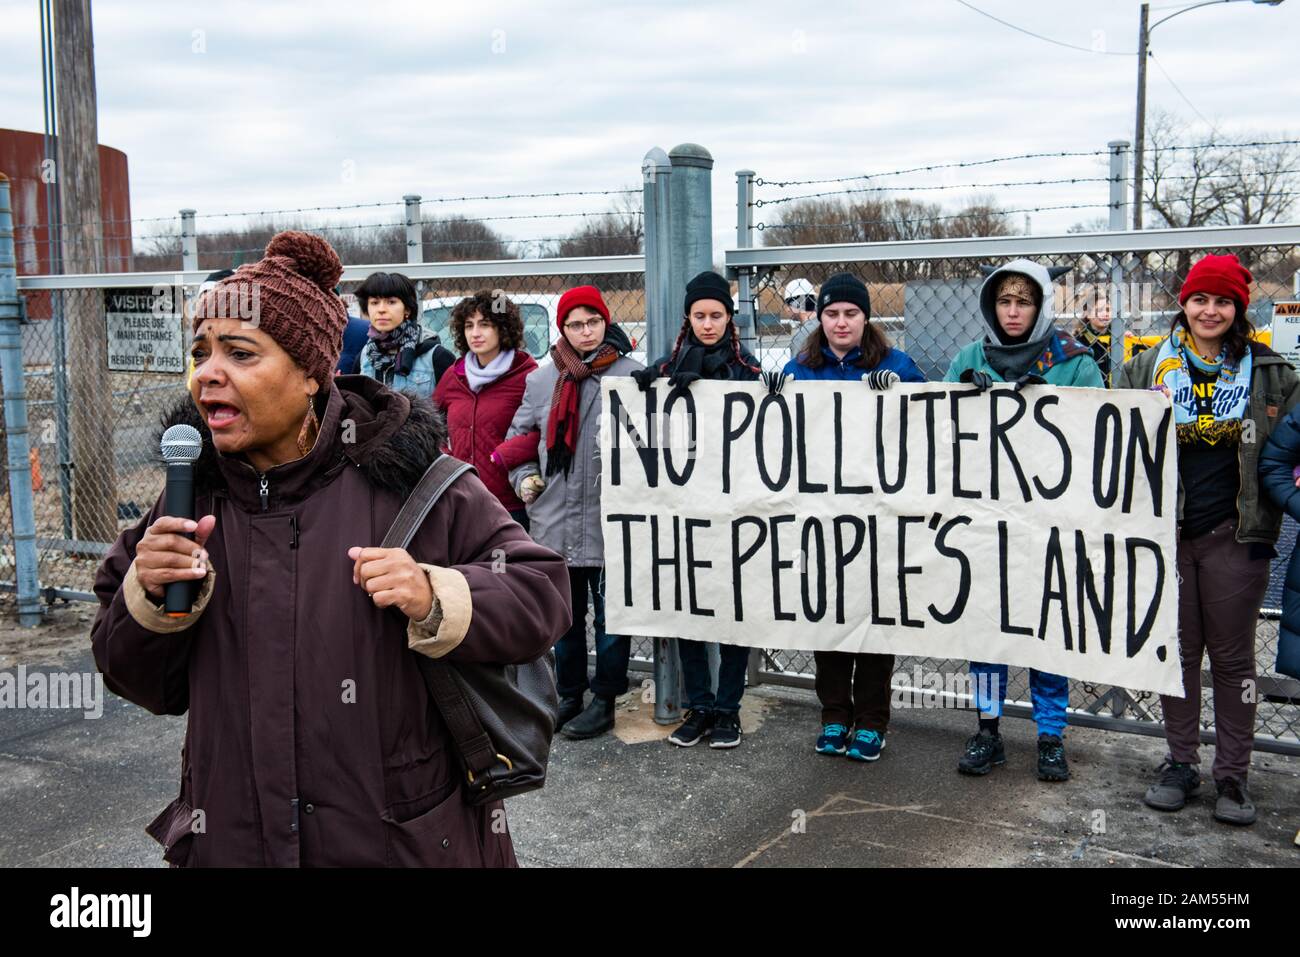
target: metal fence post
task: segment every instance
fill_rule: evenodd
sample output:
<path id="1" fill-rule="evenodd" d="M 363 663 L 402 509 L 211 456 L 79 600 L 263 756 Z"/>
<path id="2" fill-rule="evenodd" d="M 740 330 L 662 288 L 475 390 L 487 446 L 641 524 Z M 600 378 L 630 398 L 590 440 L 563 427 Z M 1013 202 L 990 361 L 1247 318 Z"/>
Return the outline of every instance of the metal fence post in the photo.
<path id="1" fill-rule="evenodd" d="M 735 320 L 743 346 L 753 353 L 757 346 L 757 311 L 753 296 L 751 271 L 745 270 L 737 273 L 738 291 L 738 308 Z M 736 171 L 737 185 L 737 248 L 751 248 L 753 244 L 753 197 L 755 172 L 751 170 Z"/>
<path id="2" fill-rule="evenodd" d="M 713 269 L 711 175 L 713 160 L 708 150 L 696 144 L 687 143 L 675 147 L 669 154 L 673 170 L 671 194 L 670 304 L 682 300 L 687 282 L 700 272 Z M 669 313 L 674 317 L 669 344 L 675 340 L 682 318 L 680 308 L 673 307 Z"/>
<path id="3" fill-rule="evenodd" d="M 644 338 L 647 362 L 651 362 L 670 348 L 677 332 L 670 303 L 671 193 L 672 165 L 668 154 L 658 146 L 648 151 L 643 160 L 643 217 L 645 232 L 645 269 L 644 274 L 646 325 Z M 680 662 L 675 638 L 657 637 L 653 641 L 653 676 L 655 688 L 654 721 L 660 724 L 675 724 L 680 720 L 682 690 Z"/>
<path id="4" fill-rule="evenodd" d="M 405 204 L 405 214 L 407 263 L 420 263 L 424 262 L 423 251 L 422 227 L 420 202 L 422 197 L 418 194 L 407 194 L 403 196 Z"/>
<path id="5" fill-rule="evenodd" d="M 197 242 L 196 223 L 195 225 L 196 209 L 181 209 L 179 213 L 181 217 L 182 270 L 188 272 L 198 270 Z"/>
<path id="6" fill-rule="evenodd" d="M 32 628 L 41 623 L 42 617 L 36 543 L 34 504 L 22 347 L 21 306 L 17 290 L 17 270 L 9 178 L 0 172 L 0 386 L 3 390 L 3 400 L 8 477 L 15 556 L 15 574 L 20 625 Z"/>
<path id="7" fill-rule="evenodd" d="M 645 270 L 644 274 L 646 323 L 644 338 L 647 361 L 651 361 L 668 350 L 674 340 L 676 328 L 670 303 L 671 194 L 670 190 L 672 166 L 668 153 L 656 146 L 647 152 L 642 163 L 645 242 Z"/>
<path id="8" fill-rule="evenodd" d="M 1114 140 L 1107 144 L 1110 151 L 1110 165 L 1109 230 L 1122 231 L 1127 228 L 1128 162 L 1130 142 L 1124 140 Z M 1108 297 L 1111 310 L 1110 335 L 1111 381 L 1116 377 L 1124 361 L 1125 306 L 1123 256 L 1117 255 L 1112 258 L 1110 288 Z"/>

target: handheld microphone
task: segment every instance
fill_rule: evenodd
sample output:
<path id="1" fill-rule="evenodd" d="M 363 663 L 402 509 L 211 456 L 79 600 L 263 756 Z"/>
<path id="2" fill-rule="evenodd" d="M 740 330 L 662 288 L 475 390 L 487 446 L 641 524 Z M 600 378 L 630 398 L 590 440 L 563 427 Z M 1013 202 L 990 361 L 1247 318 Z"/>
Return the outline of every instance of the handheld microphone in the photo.
<path id="1" fill-rule="evenodd" d="M 200 456 L 202 445 L 200 433 L 192 425 L 178 424 L 167 428 L 161 439 L 161 453 L 167 467 L 164 503 L 164 515 L 194 520 L 194 463 Z M 184 617 L 190 613 L 199 582 L 179 581 L 166 584 L 164 610 L 169 617 Z"/>

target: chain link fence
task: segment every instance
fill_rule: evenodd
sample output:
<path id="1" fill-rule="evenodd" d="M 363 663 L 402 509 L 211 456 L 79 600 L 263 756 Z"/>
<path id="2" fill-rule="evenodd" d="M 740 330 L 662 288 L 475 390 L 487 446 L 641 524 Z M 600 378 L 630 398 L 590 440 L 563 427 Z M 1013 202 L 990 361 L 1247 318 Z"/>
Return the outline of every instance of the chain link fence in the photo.
<path id="1" fill-rule="evenodd" d="M 885 331 L 892 345 L 908 353 L 930 380 L 942 380 L 956 351 L 987 332 L 977 303 L 983 265 L 995 267 L 1020 257 L 1071 270 L 1057 280 L 1054 307 L 1059 327 L 1072 332 L 1101 306 L 1117 310 L 1125 331 L 1126 353 L 1139 352 L 1167 333 L 1179 309 L 1177 294 L 1191 263 L 1206 253 L 1235 253 L 1254 275 L 1249 315 L 1264 342 L 1268 342 L 1274 302 L 1295 299 L 1295 276 L 1300 267 L 1300 237 L 1288 243 L 1252 245 L 1248 228 L 1219 231 L 1238 234 L 1245 244 L 1110 252 L 1069 251 L 1068 240 L 1059 244 L 1065 251 L 1042 249 L 1043 241 L 1025 237 L 978 243 L 968 240 L 925 245 L 944 248 L 924 255 L 894 257 L 887 245 L 844 247 L 844 258 L 826 259 L 835 247 L 776 247 L 729 252 L 727 266 L 751 269 L 757 354 L 766 370 L 781 370 L 817 321 L 801 297 L 837 272 L 850 272 L 868 283 L 874 321 Z M 1300 682 L 1274 673 L 1283 578 L 1296 537 L 1295 523 L 1287 519 L 1272 568 L 1268 595 L 1257 633 L 1256 657 L 1260 679 L 1256 739 L 1262 749 L 1300 751 Z M 1085 723 L 1160 734 L 1161 709 L 1159 695 L 1071 680 L 1070 703 Z M 763 649 L 756 680 L 810 686 L 815 669 L 812 653 Z M 898 657 L 895 675 L 951 675 L 964 670 L 966 662 Z M 1029 712 L 1028 669 L 1012 668 L 1009 675 L 1009 714 Z M 1203 680 L 1202 728 L 1213 728 L 1208 670 Z M 902 253 L 909 244 L 889 244 Z"/>
<path id="2" fill-rule="evenodd" d="M 942 252 L 904 253 L 897 244 L 840 248 L 845 254 L 827 259 L 827 246 L 729 251 L 727 264 L 751 270 L 757 353 L 766 370 L 780 370 L 799 347 L 812 319 L 797 296 L 787 304 L 785 290 L 798 279 L 814 290 L 834 272 L 853 272 L 869 284 L 874 316 L 895 346 L 908 352 L 929 378 L 941 379 L 957 349 L 985 333 L 977 302 L 981 263 L 996 266 L 1024 254 L 1046 264 L 1071 267 L 1058 282 L 1055 311 L 1061 326 L 1071 329 L 1104 302 L 1121 316 L 1130 350 L 1145 348 L 1170 327 L 1182 278 L 1201 252 L 1234 252 L 1255 274 L 1250 314 L 1258 329 L 1268 329 L 1273 302 L 1293 298 L 1293 276 L 1300 267 L 1300 241 L 1250 242 L 1182 248 L 1104 249 L 1095 233 L 1076 248 L 1042 249 L 1041 242 L 1023 237 L 975 244 L 950 240 Z M 39 575 L 46 603 L 62 598 L 88 599 L 96 567 L 118 531 L 135 523 L 153 504 L 163 485 L 156 439 L 162 414 L 185 395 L 185 371 L 169 353 L 104 363 L 104 326 L 125 313 L 151 314 L 157 310 L 110 298 L 119 288 L 26 289 L 23 352 L 30 425 Z M 541 359 L 555 334 L 554 308 L 564 290 L 580 284 L 597 285 L 644 360 L 645 276 L 631 265 L 575 272 L 559 260 L 529 263 L 530 273 L 458 275 L 413 265 L 422 302 L 421 320 L 454 350 L 448 324 L 453 303 L 480 289 L 499 291 L 521 304 L 530 351 Z M 1300 683 L 1273 673 L 1284 562 L 1295 542 L 1296 529 L 1289 521 L 1284 530 L 1256 645 L 1261 685 L 1256 730 L 1261 748 L 1300 750 Z M 1160 734 L 1160 702 L 1156 695 L 1072 681 L 1071 704 L 1083 722 Z M 751 680 L 812 686 L 812 654 L 763 649 Z M 895 671 L 951 674 L 965 668 L 965 662 L 899 657 Z M 1027 713 L 1029 696 L 1026 670 L 1011 669 L 1008 713 Z M 14 542 L 6 519 L 0 550 L 0 580 L 15 581 Z M 652 639 L 633 639 L 634 669 L 652 659 Z M 370 268 L 352 267 L 340 289 L 346 301 Z M 11 611 L 12 593 L 0 594 L 0 611 Z M 179 314 L 164 310 L 160 322 L 181 323 Z M 1212 728 L 1212 709 L 1202 711 L 1203 727 Z M 7 486 L 0 490 L 6 516 L 10 515 Z M 589 614 L 589 634 L 595 629 L 598 611 Z"/>

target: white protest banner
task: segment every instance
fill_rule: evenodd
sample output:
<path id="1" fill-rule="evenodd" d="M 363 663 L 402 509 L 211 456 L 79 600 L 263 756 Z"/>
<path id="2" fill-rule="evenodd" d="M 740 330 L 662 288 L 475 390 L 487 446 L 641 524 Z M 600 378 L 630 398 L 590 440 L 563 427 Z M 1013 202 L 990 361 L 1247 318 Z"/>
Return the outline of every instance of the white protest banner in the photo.
<path id="1" fill-rule="evenodd" d="M 860 383 L 792 382 L 772 395 L 764 384 L 700 381 L 675 394 L 662 378 L 644 392 L 629 378 L 604 377 L 601 434 L 607 629 L 612 633 L 683 637 L 770 648 L 885 653 L 1006 663 L 1124 687 L 1181 696 L 1175 555 L 1176 451 L 1169 399 L 1159 392 L 999 386 L 983 394 L 966 385 L 899 385 L 879 393 Z"/>

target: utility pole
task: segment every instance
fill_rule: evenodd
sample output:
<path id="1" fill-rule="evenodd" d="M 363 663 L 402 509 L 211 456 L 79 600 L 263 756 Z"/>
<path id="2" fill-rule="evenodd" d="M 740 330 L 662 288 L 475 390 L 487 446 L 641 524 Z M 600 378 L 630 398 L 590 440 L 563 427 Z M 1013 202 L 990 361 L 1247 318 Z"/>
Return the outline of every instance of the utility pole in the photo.
<path id="1" fill-rule="evenodd" d="M 1137 98 L 1134 152 L 1133 228 L 1140 231 L 1143 227 L 1143 212 L 1144 136 L 1146 97 L 1146 82 L 1149 35 L 1148 23 L 1149 19 L 1149 3 L 1143 3 L 1141 7 L 1138 52 Z"/>
<path id="2" fill-rule="evenodd" d="M 61 232 L 66 273 L 103 272 L 101 185 L 98 154 L 96 89 L 90 0 L 62 0 L 54 5 L 54 35 L 58 145 L 56 177 L 65 224 Z M 73 520 L 77 540 L 110 543 L 117 538 L 117 499 L 112 424 L 114 419 L 111 380 L 107 366 L 106 325 L 103 300 L 96 289 L 67 292 L 68 350 L 70 381 L 70 418 L 74 472 Z"/>

